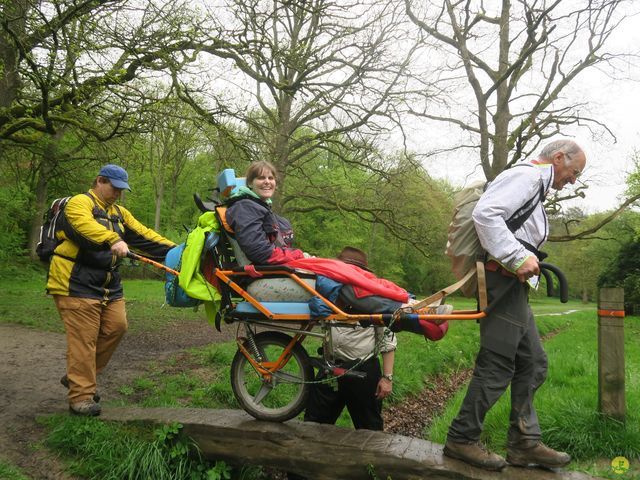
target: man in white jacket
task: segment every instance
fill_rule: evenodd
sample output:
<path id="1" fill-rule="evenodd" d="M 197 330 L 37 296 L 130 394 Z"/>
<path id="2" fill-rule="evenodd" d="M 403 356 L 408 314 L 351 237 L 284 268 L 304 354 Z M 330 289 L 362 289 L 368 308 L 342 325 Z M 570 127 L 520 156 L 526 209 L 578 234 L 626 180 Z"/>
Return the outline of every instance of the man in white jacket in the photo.
<path id="1" fill-rule="evenodd" d="M 570 455 L 548 448 L 541 441 L 541 431 L 533 402 L 534 393 L 545 381 L 547 370 L 547 360 L 528 301 L 529 285 L 536 285 L 540 272 L 539 263 L 544 255 L 540 250 L 548 237 L 548 222 L 543 203 L 550 187 L 560 191 L 567 183 L 574 184 L 586 165 L 586 155 L 574 141 L 560 139 L 545 146 L 537 159 L 504 171 L 491 182 L 474 209 L 473 218 L 480 241 L 487 254 L 487 289 L 490 300 L 506 289 L 507 293 L 480 325 L 480 350 L 476 359 L 474 373 L 459 413 L 450 426 L 444 451 L 446 455 L 489 470 L 501 470 L 507 463 L 520 466 L 534 465 L 547 468 L 557 468 L 570 463 Z M 479 441 L 486 414 L 506 390 L 511 384 L 511 408 L 506 459 L 487 450 Z"/>

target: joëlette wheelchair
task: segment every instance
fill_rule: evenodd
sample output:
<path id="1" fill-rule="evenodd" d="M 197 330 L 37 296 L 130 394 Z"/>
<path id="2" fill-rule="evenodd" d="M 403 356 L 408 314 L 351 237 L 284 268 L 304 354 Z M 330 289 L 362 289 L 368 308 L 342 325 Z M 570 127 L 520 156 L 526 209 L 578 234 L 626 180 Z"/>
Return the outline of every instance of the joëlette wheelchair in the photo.
<path id="1" fill-rule="evenodd" d="M 251 265 L 234 238 L 234 233 L 226 221 L 226 208 L 224 202 L 235 188 L 244 185 L 244 179 L 235 177 L 233 169 L 228 169 L 219 174 L 215 198 L 204 202 L 196 193 L 193 198 L 202 212 L 214 211 L 221 229 L 218 234 L 207 242 L 201 262 L 203 277 L 221 293 L 220 307 L 216 317 L 216 326 L 219 330 L 221 322 L 238 324 L 237 351 L 231 364 L 231 383 L 234 394 L 241 407 L 256 419 L 280 422 L 294 418 L 304 409 L 311 384 L 314 380 L 314 368 L 323 369 L 332 376 L 363 376 L 356 368 L 340 368 L 330 356 L 332 327 L 387 326 L 395 322 L 423 320 L 438 322 L 446 320 L 479 320 L 486 316 L 500 299 L 500 294 L 487 305 L 486 292 L 478 297 L 478 310 L 455 310 L 449 315 L 420 315 L 403 310 L 390 314 L 349 314 L 320 294 L 315 288 L 316 275 L 310 271 L 290 269 L 285 266 L 265 266 Z M 562 301 L 567 302 L 567 286 L 563 273 L 548 263 L 540 265 L 547 282 L 547 294 L 553 295 L 553 282 L 549 271 L 557 276 L 560 284 Z M 420 302 L 418 307 L 440 303 L 463 283 L 469 280 L 471 275 Z M 320 300 L 333 313 L 321 318 L 312 318 L 308 302 L 313 296 Z M 322 344 L 317 357 L 309 356 L 302 343 L 309 337 L 318 338 Z M 476 274 L 481 286 L 485 275 L 479 261 Z"/>

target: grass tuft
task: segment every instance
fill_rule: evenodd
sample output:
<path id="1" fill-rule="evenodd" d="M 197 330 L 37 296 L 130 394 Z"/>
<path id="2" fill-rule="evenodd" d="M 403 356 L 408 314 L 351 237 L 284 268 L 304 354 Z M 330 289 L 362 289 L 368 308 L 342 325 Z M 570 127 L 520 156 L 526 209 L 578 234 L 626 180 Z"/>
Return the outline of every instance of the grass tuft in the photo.
<path id="1" fill-rule="evenodd" d="M 51 430 L 46 439 L 46 445 L 61 452 L 69 458 L 69 470 L 73 474 L 92 479 L 111 480 L 132 479 L 177 480 L 184 479 L 194 480 L 206 478 L 207 465 L 201 461 L 197 448 L 179 435 L 180 425 L 165 425 L 153 431 L 141 426 L 121 426 L 102 422 L 96 419 L 73 417 L 58 415 L 43 420 Z"/>
<path id="2" fill-rule="evenodd" d="M 23 474 L 20 470 L 4 460 L 0 459 L 0 480 L 29 480 L 28 477 Z"/>

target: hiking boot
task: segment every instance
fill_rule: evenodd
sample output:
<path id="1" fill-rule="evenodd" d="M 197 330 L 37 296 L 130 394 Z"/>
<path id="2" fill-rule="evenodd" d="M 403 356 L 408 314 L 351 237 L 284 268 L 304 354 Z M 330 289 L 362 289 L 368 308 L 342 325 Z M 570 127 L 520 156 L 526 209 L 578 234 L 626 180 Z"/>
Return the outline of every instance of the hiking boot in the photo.
<path id="1" fill-rule="evenodd" d="M 68 378 L 66 374 L 60 379 L 60 383 L 66 388 L 69 389 L 70 387 Z M 99 403 L 101 397 L 97 391 L 96 391 L 93 396 L 93 400 L 95 403 Z"/>
<path id="2" fill-rule="evenodd" d="M 82 401 L 70 404 L 69 407 L 71 414 L 82 416 L 98 416 L 101 412 L 101 408 L 100 404 L 95 402 L 91 399 L 87 399 Z"/>
<path id="3" fill-rule="evenodd" d="M 512 465 L 525 467 L 530 466 L 537 466 L 547 468 L 558 468 L 563 467 L 570 463 L 571 459 L 570 455 L 564 452 L 560 452 L 552 449 L 543 444 L 542 442 L 538 441 L 529 446 L 508 446 L 506 459 L 508 463 Z"/>
<path id="4" fill-rule="evenodd" d="M 450 315 L 453 311 L 453 305 L 447 304 L 435 306 L 430 306 L 418 309 L 414 312 L 421 315 L 429 314 L 430 315 Z M 436 320 L 429 320 L 429 321 L 438 324 L 440 324 L 447 320 L 440 320 L 442 319 Z"/>
<path id="5" fill-rule="evenodd" d="M 493 471 L 501 471 L 507 464 L 504 458 L 496 454 L 489 451 L 484 445 L 479 442 L 463 443 L 447 441 L 444 447 L 443 452 L 445 456 L 463 461 L 474 466 Z"/>

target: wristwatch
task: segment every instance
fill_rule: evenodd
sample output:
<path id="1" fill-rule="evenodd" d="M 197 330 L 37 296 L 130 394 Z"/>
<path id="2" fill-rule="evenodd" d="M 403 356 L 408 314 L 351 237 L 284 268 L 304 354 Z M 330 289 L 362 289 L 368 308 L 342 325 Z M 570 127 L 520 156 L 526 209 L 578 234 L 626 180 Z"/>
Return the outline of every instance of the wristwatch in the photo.
<path id="1" fill-rule="evenodd" d="M 383 373 L 382 378 L 384 378 L 390 381 L 391 382 L 393 382 L 393 374 L 384 374 Z"/>

